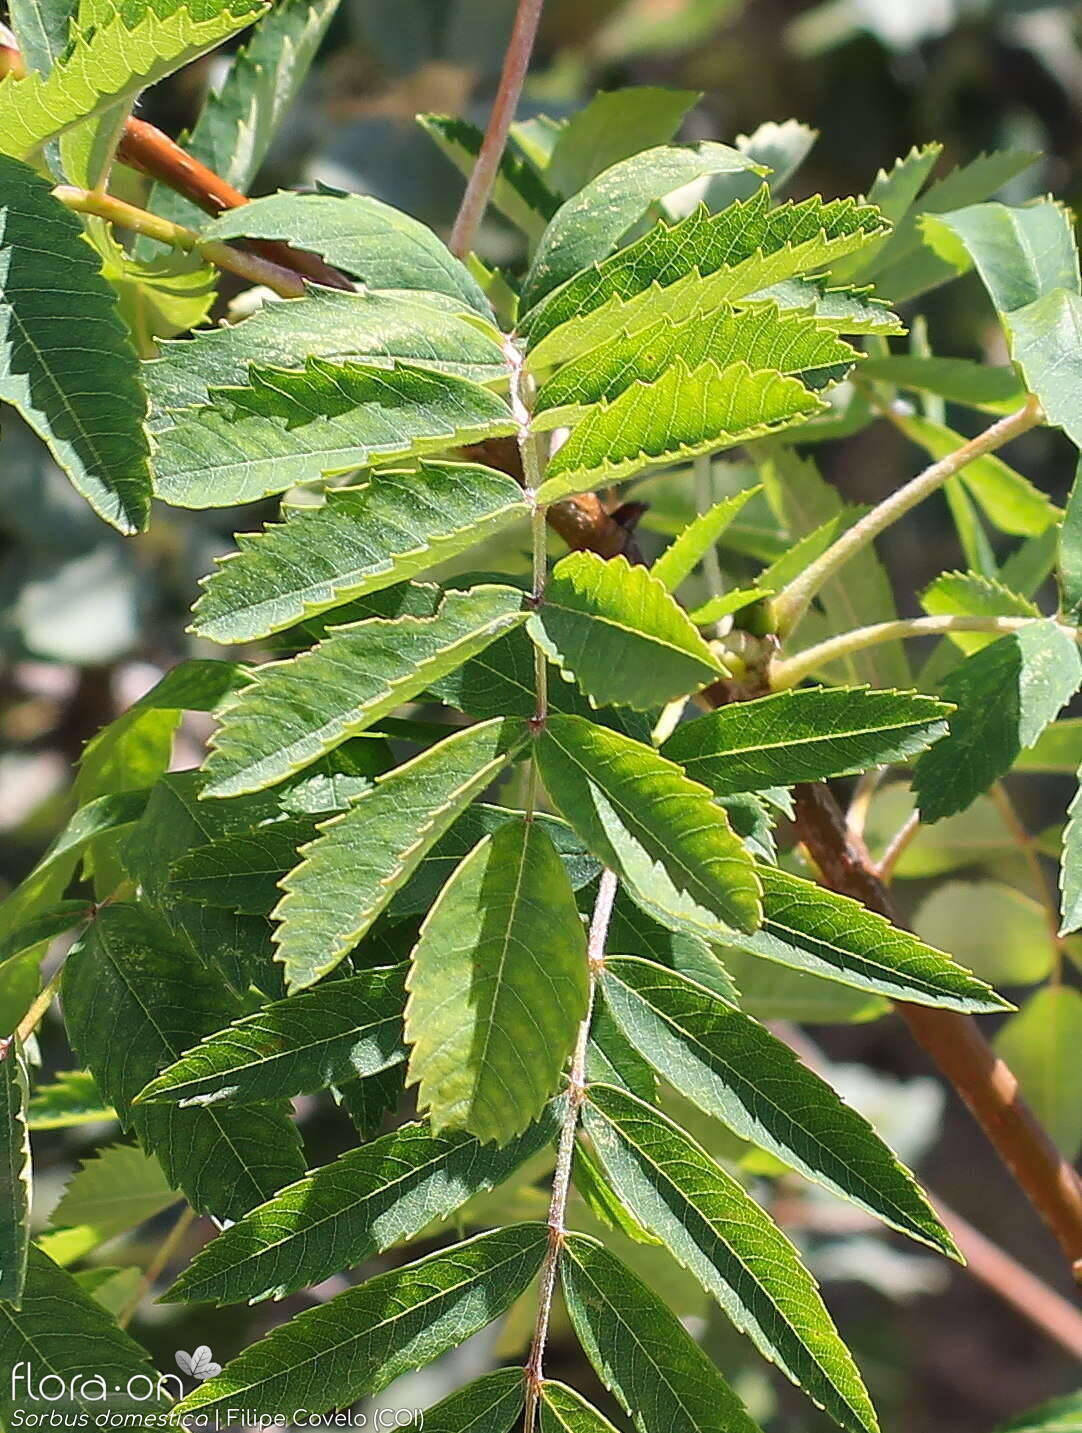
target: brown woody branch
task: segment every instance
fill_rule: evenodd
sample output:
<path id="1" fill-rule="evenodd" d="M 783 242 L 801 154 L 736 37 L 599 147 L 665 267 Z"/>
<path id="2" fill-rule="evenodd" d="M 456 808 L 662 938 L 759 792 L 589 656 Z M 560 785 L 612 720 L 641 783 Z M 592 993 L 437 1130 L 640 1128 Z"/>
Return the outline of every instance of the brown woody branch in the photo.
<path id="1" fill-rule="evenodd" d="M 1018 1182 L 1051 1229 L 1071 1263 L 1076 1278 L 1082 1278 L 1082 1183 L 1021 1095 L 1017 1079 L 989 1045 L 972 1016 L 899 1002 L 895 1007 L 915 1037 L 963 1099 Z M 801 785 L 796 788 L 796 830 L 817 867 L 823 884 L 855 899 L 898 925 L 903 925 L 887 888 L 879 878 L 864 843 L 848 829 L 841 808 L 825 784 Z"/>

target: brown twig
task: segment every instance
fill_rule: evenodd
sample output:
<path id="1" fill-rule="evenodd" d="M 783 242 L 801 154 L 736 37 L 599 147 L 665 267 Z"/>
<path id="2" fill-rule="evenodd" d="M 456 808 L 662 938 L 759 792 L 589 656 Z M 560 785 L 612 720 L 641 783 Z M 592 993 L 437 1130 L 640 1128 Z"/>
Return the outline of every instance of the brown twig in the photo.
<path id="1" fill-rule="evenodd" d="M 1082 1184 L 1021 1095 L 1018 1082 L 1006 1064 L 996 1055 L 971 1016 L 940 1009 L 899 1003 L 895 1006 L 914 1036 L 963 1099 L 1018 1182 L 1054 1234 L 1071 1263 L 1076 1278 L 1082 1277 Z M 901 927 L 902 923 L 886 886 L 879 878 L 865 846 L 847 830 L 842 810 L 825 784 L 796 786 L 796 832 L 813 859 L 825 886 L 856 899 Z"/>
<path id="2" fill-rule="evenodd" d="M 530 62 L 545 0 L 519 0 L 495 100 L 477 160 L 473 167 L 453 228 L 449 244 L 452 253 L 461 259 L 469 253 L 477 230 L 490 199 Z"/>

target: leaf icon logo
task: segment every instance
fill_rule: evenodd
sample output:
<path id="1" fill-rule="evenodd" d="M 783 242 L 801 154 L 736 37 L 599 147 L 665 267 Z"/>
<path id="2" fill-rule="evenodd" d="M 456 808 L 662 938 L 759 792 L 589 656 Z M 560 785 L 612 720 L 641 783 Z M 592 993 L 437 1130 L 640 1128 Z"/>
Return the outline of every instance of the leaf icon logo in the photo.
<path id="1" fill-rule="evenodd" d="M 183 1374 L 199 1381 L 204 1381 L 214 1377 L 221 1372 L 221 1365 L 215 1362 L 210 1347 L 202 1344 L 190 1354 L 184 1351 L 176 1351 L 175 1356 L 176 1364 Z"/>

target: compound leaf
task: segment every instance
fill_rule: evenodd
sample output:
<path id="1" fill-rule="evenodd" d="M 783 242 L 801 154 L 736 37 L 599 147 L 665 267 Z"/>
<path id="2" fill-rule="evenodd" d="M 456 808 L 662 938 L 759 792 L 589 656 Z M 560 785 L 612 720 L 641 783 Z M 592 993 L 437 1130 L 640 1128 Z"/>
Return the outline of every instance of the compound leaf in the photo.
<path id="1" fill-rule="evenodd" d="M 15 1035 L 0 1041 L 0 1306 L 20 1307 L 26 1278 L 29 1241 L 32 1168 L 27 1117 L 29 1097 L 27 1075 L 19 1040 Z"/>

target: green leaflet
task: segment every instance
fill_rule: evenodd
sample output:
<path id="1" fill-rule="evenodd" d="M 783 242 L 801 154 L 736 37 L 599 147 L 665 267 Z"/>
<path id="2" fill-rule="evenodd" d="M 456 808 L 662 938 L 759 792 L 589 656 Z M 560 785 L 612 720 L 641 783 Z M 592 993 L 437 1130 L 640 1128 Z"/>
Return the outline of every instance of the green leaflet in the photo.
<path id="1" fill-rule="evenodd" d="M 18 923 L 11 932 L 0 939 L 0 966 L 38 945 L 51 940 L 90 917 L 91 909 L 88 902 L 76 900 L 59 901 L 50 909 L 23 922 Z"/>
<path id="2" fill-rule="evenodd" d="M 85 28 L 73 24 L 71 40 L 46 77 L 36 71 L 20 81 L 10 74 L 0 84 L 0 144 L 4 153 L 27 159 L 48 140 L 126 100 L 246 27 L 267 8 L 262 0 L 233 0 L 209 7 L 167 0 L 152 6 L 128 7 L 114 0 L 105 0 L 90 17 L 81 9 L 79 18 Z"/>
<path id="3" fill-rule="evenodd" d="M 27 1118 L 29 1093 L 26 1071 L 19 1039 L 15 1035 L 0 1041 L 0 1304 L 20 1309 L 26 1276 L 30 1229 L 30 1208 L 32 1181 L 32 1167 Z"/>
<path id="4" fill-rule="evenodd" d="M 763 888 L 763 926 L 752 935 L 728 940 L 739 948 L 798 969 L 894 999 L 974 1013 L 1008 1009 L 1010 1005 L 958 963 L 853 900 L 762 863 L 756 868 Z"/>
<path id="5" fill-rule="evenodd" d="M 1063 844 L 1059 878 L 1061 894 L 1061 924 L 1059 934 L 1063 936 L 1082 928 L 1082 777 L 1071 802 L 1068 812 L 1068 821 L 1063 834 Z"/>
<path id="6" fill-rule="evenodd" d="M 86 1160 L 71 1179 L 50 1220 L 52 1228 L 87 1226 L 93 1229 L 97 1242 L 103 1242 L 133 1228 L 178 1202 L 180 1195 L 168 1184 L 159 1162 L 135 1146 L 113 1145 L 103 1149 L 96 1158 Z"/>
<path id="7" fill-rule="evenodd" d="M 679 726 L 662 748 L 663 754 L 720 796 L 852 774 L 874 765 L 901 761 L 922 751 L 946 734 L 949 706 L 916 694 L 840 688 L 807 688 L 720 708 Z"/>
<path id="8" fill-rule="evenodd" d="M 374 969 L 306 991 L 270 1005 L 210 1036 L 165 1069 L 137 1096 L 137 1103 L 208 1105 L 223 1101 L 240 1105 L 318 1092 L 350 1078 L 372 1076 L 405 1058 L 402 1042 L 402 1010 L 404 998 L 404 967 Z"/>
<path id="9" fill-rule="evenodd" d="M 612 1087 L 591 1086 L 583 1115 L 584 1125 L 609 1176 L 629 1210 L 666 1244 L 677 1260 L 693 1274 L 766 1358 L 772 1361 L 843 1429 L 874 1430 L 879 1426 L 859 1374 L 795 1248 L 746 1192 L 697 1144 L 666 1117 L 633 1096 Z"/>
<path id="10" fill-rule="evenodd" d="M 216 1377 L 203 1384 L 176 1406 L 178 1416 L 240 1406 L 262 1414 L 297 1405 L 317 1414 L 379 1392 L 401 1374 L 428 1363 L 492 1322 L 526 1289 L 541 1264 L 547 1242 L 546 1226 L 526 1224 L 493 1231 L 377 1276 L 317 1307 L 308 1309 L 245 1350 Z"/>
<path id="11" fill-rule="evenodd" d="M 709 141 L 687 147 L 660 146 L 634 154 L 611 165 L 564 203 L 545 229 L 522 287 L 522 311 L 529 311 L 552 290 L 612 253 L 623 235 L 657 202 L 680 187 L 709 176 L 744 171 L 764 173 L 765 169 L 735 149 Z"/>
<path id="12" fill-rule="evenodd" d="M 759 889 L 751 859 L 704 787 L 687 779 L 679 769 L 648 747 L 576 716 L 550 716 L 537 745 L 537 759 L 549 795 L 599 861 L 618 873 L 641 902 L 665 923 L 717 941 L 729 927 L 754 930 L 760 918 Z"/>
<path id="13" fill-rule="evenodd" d="M 582 1399 L 580 1395 L 565 1385 L 546 1380 L 542 1387 L 541 1398 L 541 1433 L 617 1433 L 612 1424 Z"/>
<path id="14" fill-rule="evenodd" d="M 911 1176 L 864 1119 L 764 1027 L 693 980 L 638 959 L 609 957 L 602 980 L 607 1006 L 634 1047 L 647 1053 L 660 1074 L 697 1106 L 801 1174 L 878 1217 L 892 1227 L 951 1256 L 955 1246 Z"/>
<path id="15" fill-rule="evenodd" d="M 1022 405 L 1026 393 L 1013 368 L 989 366 L 972 360 L 908 355 L 892 355 L 886 358 L 870 359 L 861 367 L 861 377 L 869 381 L 894 383 L 903 388 L 930 393 L 950 401 L 997 414 L 1007 414 Z"/>
<path id="16" fill-rule="evenodd" d="M 154 490 L 165 502 L 184 507 L 220 507 L 249 502 L 299 484 L 387 459 L 428 452 L 513 433 L 516 428 L 503 399 L 474 383 L 452 375 L 402 364 L 387 368 L 349 361 L 337 363 L 310 356 L 300 371 L 251 365 L 244 385 L 212 390 L 211 405 L 175 413 L 176 425 L 158 435 Z"/>
<path id="17" fill-rule="evenodd" d="M 1066 207 L 1050 200 L 1042 200 L 1016 209 L 1000 203 L 982 203 L 923 220 L 926 239 L 937 253 L 956 260 L 960 250 L 968 254 L 979 273 L 997 310 L 1007 316 L 1058 288 L 1078 293 L 1080 286 L 1078 253 L 1073 231 L 1073 219 Z"/>
<path id="18" fill-rule="evenodd" d="M 1057 565 L 1062 609 L 1067 620 L 1076 622 L 1082 612 L 1082 483 L 1079 476 L 1082 472 L 1082 458 L 1080 458 L 1058 538 L 1058 560 Z"/>
<path id="19" fill-rule="evenodd" d="M 522 1369 L 505 1367 L 488 1374 L 466 1385 L 424 1412 L 424 1425 L 429 1433 L 511 1433 L 523 1408 L 525 1387 Z"/>
<path id="20" fill-rule="evenodd" d="M 942 696 L 958 705 L 950 721 L 950 734 L 918 760 L 913 776 L 922 821 L 933 822 L 960 811 L 1009 770 L 1020 750 L 1032 745 L 1082 683 L 1082 663 L 1074 636 L 1050 620 L 1036 620 L 974 653 L 948 675 L 942 686 Z"/>
<path id="21" fill-rule="evenodd" d="M 285 662 L 267 664 L 257 670 L 251 683 L 224 712 L 206 763 L 208 796 L 231 796 L 273 785 L 307 766 L 345 740 L 359 734 L 524 620 L 521 591 L 507 587 L 483 586 L 464 592 L 449 591 L 433 617 L 372 618 L 340 628 L 311 650 Z"/>
<path id="22" fill-rule="evenodd" d="M 545 182 L 556 192 L 569 197 L 614 164 L 652 147 L 671 143 L 687 113 L 701 97 L 697 92 L 645 86 L 637 86 L 593 94 L 583 107 L 571 114 L 561 126 L 544 170 Z M 757 184 L 753 171 L 749 177 Z"/>
<path id="23" fill-rule="evenodd" d="M 1002 531 L 1023 536 L 1038 536 L 1059 521 L 1060 510 L 1034 485 L 995 454 L 985 454 L 965 466 L 957 476 L 991 521 Z M 952 430 L 921 416 L 900 415 L 898 427 L 936 461 L 957 451 L 967 440 Z"/>
<path id="24" fill-rule="evenodd" d="M 1040 617 L 1040 611 L 1032 602 L 1012 591 L 999 581 L 972 572 L 945 572 L 932 581 L 920 596 L 921 606 L 931 615 L 967 614 L 976 615 Z M 951 642 L 968 654 L 997 640 L 995 633 L 953 632 L 947 635 Z"/>
<path id="25" fill-rule="evenodd" d="M 1082 1417 L 1082 1390 L 1047 1402 L 998 1429 L 996 1433 L 1077 1433 Z"/>
<path id="26" fill-rule="evenodd" d="M 239 534 L 237 552 L 221 560 L 219 570 L 204 581 L 204 592 L 194 608 L 194 630 L 216 642 L 233 643 L 254 640 L 333 607 L 417 575 L 483 541 L 529 514 L 518 485 L 511 478 L 480 465 L 424 462 L 417 471 L 376 473 L 364 487 L 331 491 L 322 507 L 300 509 L 284 524 L 270 525 L 260 534 Z"/>
<path id="27" fill-rule="evenodd" d="M 28 875 L 0 904 L 0 938 L 6 947 L 29 948 L 23 944 L 27 927 L 40 938 L 43 926 L 37 922 L 47 919 L 71 879 L 80 856 L 97 836 L 116 830 L 137 820 L 147 803 L 148 791 L 142 790 L 98 798 L 77 810 Z M 72 907 L 64 904 L 60 918 L 66 921 L 73 913 Z M 9 955 L 19 953 L 9 949 Z"/>
<path id="28" fill-rule="evenodd" d="M 454 734 L 383 777 L 346 812 L 323 825 L 319 838 L 303 850 L 303 861 L 281 882 L 285 894 L 275 913 L 281 923 L 275 937 L 289 987 L 294 990 L 311 984 L 329 971 L 349 952 L 464 808 L 493 781 L 526 738 L 525 724 L 513 719 L 498 719 Z"/>
<path id="29" fill-rule="evenodd" d="M 1082 1036 L 1082 995 L 1075 989 L 1064 985 L 1050 984 L 1036 990 L 998 1032 L 995 1041 L 996 1052 L 1008 1065 L 1026 1091 L 1026 1099 L 1068 1162 L 1074 1162 L 1082 1145 L 1082 1068 L 1077 1057 Z"/>
<path id="30" fill-rule="evenodd" d="M 820 389 L 844 377 L 862 355 L 832 332 L 820 328 L 815 318 L 781 313 L 776 305 L 768 303 L 735 312 L 727 304 L 679 323 L 664 318 L 632 334 L 621 332 L 559 368 L 541 387 L 535 403 L 535 414 L 544 415 L 544 427 L 556 426 L 576 416 L 579 409 L 617 398 L 636 382 L 654 383 L 678 357 L 692 370 L 708 360 L 722 367 L 741 360 L 754 370 L 770 370 L 799 378 L 809 389 Z"/>
<path id="31" fill-rule="evenodd" d="M 182 1188 L 195 1210 L 234 1219 L 301 1174 L 303 1165 L 298 1138 L 286 1105 L 258 1105 L 239 1110 L 203 1108 L 185 1110 L 131 1105 L 136 1095 L 152 1077 L 203 1036 L 216 1029 L 239 1009 L 222 984 L 143 910 L 117 903 L 103 907 L 65 962 L 62 993 L 70 1038 L 124 1124 L 135 1130 L 145 1148 L 159 1157 L 171 1185 Z"/>
<path id="32" fill-rule="evenodd" d="M 250 366 L 301 369 L 311 355 L 332 362 L 354 360 L 389 370 L 397 360 L 484 384 L 505 378 L 508 367 L 496 335 L 460 314 L 424 301 L 427 296 L 345 291 L 312 287 L 305 297 L 269 303 L 241 323 L 199 331 L 190 338 L 163 343 L 161 356 L 141 365 L 150 400 L 152 426 L 159 430 L 185 420 L 184 409 L 210 404 L 213 390 L 247 384 Z"/>
<path id="33" fill-rule="evenodd" d="M 223 83 L 209 91 L 193 131 L 181 140 L 186 151 L 240 191 L 246 193 L 294 100 L 338 6 L 339 0 L 284 0 L 257 22 L 244 46 L 236 52 Z M 197 229 L 206 221 L 202 209 L 162 184 L 154 184 L 147 205 L 154 213 Z"/>
<path id="34" fill-rule="evenodd" d="M 347 272 L 372 289 L 420 290 L 445 295 L 490 320 L 492 310 L 475 280 L 430 229 L 410 216 L 372 197 L 326 191 L 314 194 L 281 193 L 260 198 L 220 216 L 203 230 L 206 237 L 226 240 L 246 237 L 277 239 L 320 255 L 330 264 Z"/>
<path id="35" fill-rule="evenodd" d="M 112 1315 L 79 1288 L 79 1284 L 44 1253 L 31 1246 L 22 1308 L 17 1312 L 0 1302 L 0 1360 L 13 1376 L 0 1380 L 0 1422 L 13 1428 L 20 1409 L 26 1410 L 26 1396 L 13 1374 L 22 1365 L 32 1370 L 36 1387 L 44 1377 L 58 1377 L 66 1393 L 49 1408 L 73 1418 L 85 1417 L 88 1428 L 101 1416 L 116 1413 L 138 1420 L 152 1413 L 164 1417 L 167 1401 L 153 1392 L 158 1376 L 145 1350 L 118 1327 Z M 99 1378 L 106 1398 L 100 1396 Z"/>
<path id="36" fill-rule="evenodd" d="M 115 1113 L 100 1096 L 92 1076 L 86 1071 L 57 1072 L 53 1082 L 39 1085 L 31 1094 L 28 1109 L 28 1123 L 31 1130 L 45 1130 L 115 1120 Z"/>
<path id="37" fill-rule="evenodd" d="M 625 704 L 646 712 L 700 688 L 724 674 L 723 666 L 663 585 L 642 565 L 631 565 L 623 555 L 605 561 L 592 552 L 573 552 L 556 564 L 546 584 L 544 604 L 528 618 L 527 629 L 534 641 L 567 679 L 573 679 L 595 707 Z"/>
<path id="38" fill-rule="evenodd" d="M 27 166 L 0 153 L 0 400 L 12 404 L 41 438 L 78 491 L 104 519 L 126 534 L 146 527 L 151 487 L 147 440 L 143 430 L 146 402 L 137 380 L 138 361 L 96 253 L 83 240 L 82 222 L 53 198 L 49 184 Z M 34 74 L 25 80 L 0 80 L 0 134 L 7 135 L 3 98 L 39 82 Z M 58 289 L 55 278 L 62 272 L 65 282 Z"/>
<path id="39" fill-rule="evenodd" d="M 166 899 L 188 901 L 245 915 L 268 917 L 279 899 L 278 882 L 298 863 L 298 849 L 315 838 L 318 828 L 312 817 L 265 822 L 248 830 L 230 831 L 205 845 L 195 847 L 174 864 Z"/>
<path id="40" fill-rule="evenodd" d="M 76 0 L 10 0 L 8 8 L 10 23 L 28 68 L 47 73 L 68 42 L 70 19 L 76 7 Z"/>
<path id="41" fill-rule="evenodd" d="M 735 362 L 723 369 L 709 360 L 692 370 L 678 357 L 655 383 L 633 385 L 611 403 L 602 403 L 591 409 L 550 461 L 538 495 L 541 502 L 551 503 L 571 494 L 620 480 L 645 467 L 670 463 L 768 435 L 823 410 L 825 405 L 797 380 L 769 370 L 754 371 L 744 362 Z"/>
<path id="42" fill-rule="evenodd" d="M 706 511 L 699 514 L 683 528 L 650 569 L 651 575 L 670 592 L 675 592 L 706 554 L 714 547 L 721 535 L 740 512 L 748 500 L 761 490 L 752 486 L 714 504 Z"/>
<path id="43" fill-rule="evenodd" d="M 408 1080 L 418 1085 L 418 1108 L 429 1113 L 434 1129 L 464 1128 L 484 1141 L 506 1142 L 535 1120 L 554 1091 L 587 1009 L 586 935 L 564 866 L 543 829 L 529 820 L 509 822 L 481 841 L 451 877 L 422 927 L 407 983 L 406 1036 L 412 1047 Z"/>
<path id="44" fill-rule="evenodd" d="M 578 353 L 622 326 L 632 329 L 642 324 L 612 322 L 622 303 L 689 279 L 697 281 L 717 275 L 722 279 L 710 303 L 696 306 L 703 312 L 720 302 L 745 296 L 801 274 L 819 272 L 831 258 L 853 251 L 886 231 L 879 210 L 847 200 L 825 202 L 819 198 L 773 207 L 768 186 L 762 185 L 751 198 L 712 214 L 702 207 L 674 225 L 664 221 L 614 255 L 585 269 L 555 291 L 523 319 L 520 329 L 535 351 L 546 336 L 573 319 L 576 330 L 594 337 L 573 340 Z M 545 362 L 539 350 L 532 355 L 535 363 Z"/>
<path id="45" fill-rule="evenodd" d="M 491 199 L 492 205 L 523 231 L 531 242 L 537 241 L 560 204 L 560 197 L 551 190 L 530 165 L 505 148 L 501 156 Z M 447 158 L 468 178 L 475 164 L 484 138 L 483 131 L 464 119 L 438 114 L 418 115 L 418 122 Z"/>
<path id="46" fill-rule="evenodd" d="M 556 1139 L 558 1105 L 522 1135 L 502 1147 L 486 1146 L 463 1131 L 435 1134 L 426 1123 L 408 1123 L 310 1173 L 224 1231 L 202 1249 L 165 1297 L 169 1301 L 224 1304 L 281 1297 L 324 1279 L 420 1233 L 435 1221 L 446 1219 L 477 1193 L 496 1187 L 520 1165 Z"/>
<path id="47" fill-rule="evenodd" d="M 592 1365 L 641 1433 L 760 1433 L 737 1397 L 670 1309 L 635 1275 L 594 1240 L 572 1233 L 566 1240 L 561 1265 L 562 1286 L 573 1326 Z"/>
<path id="48" fill-rule="evenodd" d="M 1064 206 L 1047 199 L 1017 209 L 1000 204 L 979 204 L 925 221 L 925 239 L 937 253 L 963 267 L 971 259 L 1004 323 L 1013 356 L 1023 373 L 1028 387 L 1040 400 L 1048 421 L 1063 428 L 1077 445 L 1082 435 L 1072 394 L 1076 391 L 1079 374 L 1079 335 L 1082 330 L 1082 286 L 1073 217 Z"/>
<path id="49" fill-rule="evenodd" d="M 668 969 L 675 970 L 735 1005 L 741 1004 L 741 993 L 731 979 L 716 950 L 700 937 L 670 930 L 653 919 L 622 891 L 618 892 L 610 925 L 609 950 L 619 954 L 637 956 Z M 617 1081 L 606 1075 L 605 1082 L 625 1084 L 641 1097 L 646 1097 L 637 1085 L 625 1079 Z"/>

